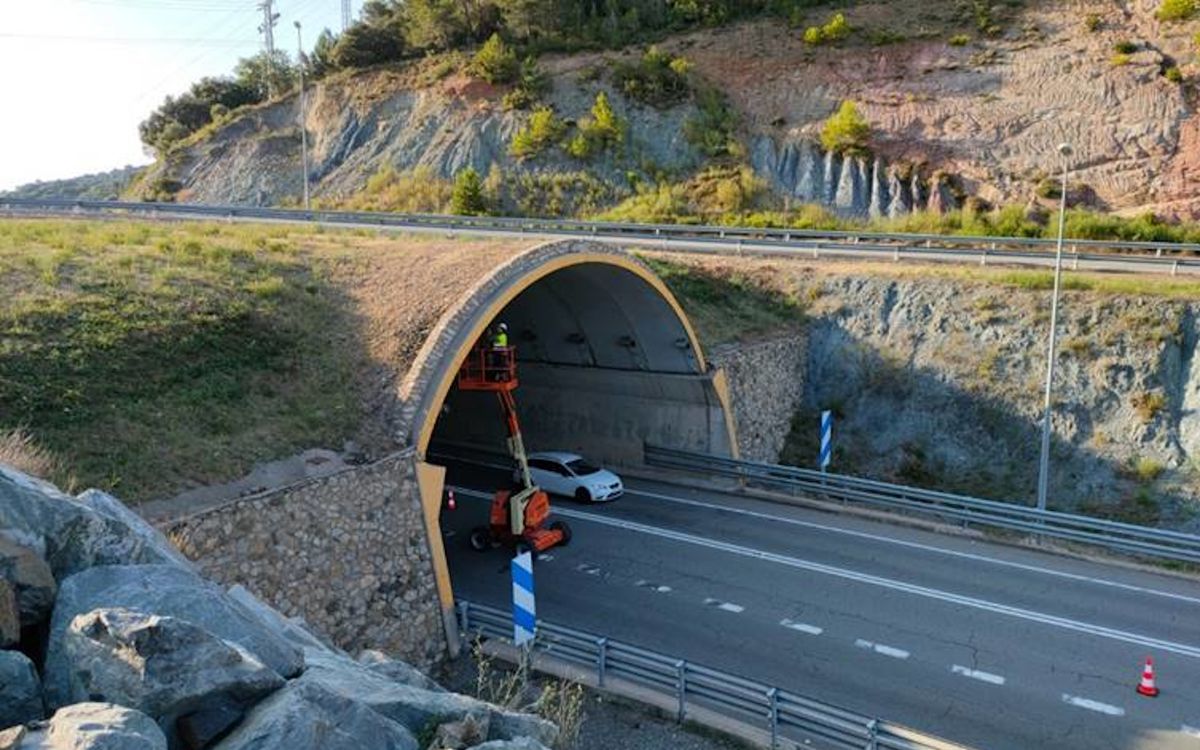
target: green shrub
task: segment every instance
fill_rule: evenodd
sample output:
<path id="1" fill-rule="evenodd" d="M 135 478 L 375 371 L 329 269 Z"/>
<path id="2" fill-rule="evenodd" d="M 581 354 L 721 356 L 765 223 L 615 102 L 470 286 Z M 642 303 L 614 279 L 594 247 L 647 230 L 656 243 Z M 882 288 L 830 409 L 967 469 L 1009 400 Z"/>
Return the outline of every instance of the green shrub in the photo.
<path id="1" fill-rule="evenodd" d="M 408 172 L 399 172 L 390 165 L 385 165 L 369 178 L 363 189 L 339 200 L 322 199 L 315 202 L 319 207 L 361 211 L 382 211 L 408 213 L 445 213 L 450 203 L 452 184 L 449 180 L 441 178 L 428 167 L 420 167 Z"/>
<path id="2" fill-rule="evenodd" d="M 1060 181 L 1051 177 L 1046 177 L 1039 181 L 1035 190 L 1037 196 L 1044 199 L 1059 199 L 1062 195 L 1062 187 Z"/>
<path id="3" fill-rule="evenodd" d="M 468 67 L 470 73 L 492 84 L 510 83 L 516 80 L 520 68 L 515 52 L 502 40 L 498 33 L 493 33 L 476 53 Z"/>
<path id="4" fill-rule="evenodd" d="M 1084 20 L 1085 29 L 1090 32 L 1095 32 L 1099 30 L 1102 24 L 1102 20 L 1099 15 L 1093 13 L 1087 15 Z"/>
<path id="5" fill-rule="evenodd" d="M 482 215 L 488 213 L 488 206 L 480 176 L 474 168 L 468 167 L 456 175 L 451 198 L 451 210 L 454 215 Z"/>
<path id="6" fill-rule="evenodd" d="M 843 13 L 836 13 L 827 23 L 819 27 L 814 26 L 807 28 L 804 34 L 804 41 L 811 45 L 817 45 L 839 41 L 846 38 L 850 34 L 851 29 Z"/>
<path id="7" fill-rule="evenodd" d="M 1110 64 L 1115 67 L 1127 66 L 1131 61 L 1131 56 L 1128 54 L 1118 53 L 1111 56 L 1110 60 Z"/>
<path id="8" fill-rule="evenodd" d="M 837 112 L 825 121 L 821 134 L 821 142 L 826 150 L 848 155 L 860 155 L 867 152 L 867 140 L 870 134 L 869 126 L 852 101 L 847 100 L 842 102 Z"/>
<path id="9" fill-rule="evenodd" d="M 1184 79 L 1181 69 L 1177 66 L 1171 66 L 1166 69 L 1163 74 L 1167 80 L 1173 83 L 1182 83 Z"/>
<path id="10" fill-rule="evenodd" d="M 1165 466 L 1152 458 L 1142 457 L 1137 459 L 1133 466 L 1135 476 L 1142 482 L 1147 483 L 1155 481 L 1165 470 Z"/>
<path id="11" fill-rule="evenodd" d="M 1128 40 L 1122 40 L 1114 44 L 1114 50 L 1117 54 L 1130 55 L 1138 51 L 1138 44 Z"/>
<path id="12" fill-rule="evenodd" d="M 521 64 L 516 87 L 505 95 L 501 101 L 506 110 L 527 109 L 537 103 L 550 87 L 549 80 L 541 70 L 534 58 L 526 57 Z"/>
<path id="13" fill-rule="evenodd" d="M 965 34 L 959 34 L 951 37 L 948 43 L 952 46 L 966 46 L 971 40 L 970 36 Z"/>
<path id="14" fill-rule="evenodd" d="M 729 106 L 723 94 L 715 88 L 706 87 L 698 92 L 696 99 L 697 113 L 684 123 L 684 134 L 689 142 L 707 156 L 716 157 L 731 155 L 740 150 L 740 145 L 737 141 L 735 135 L 738 119 L 736 114 Z"/>
<path id="15" fill-rule="evenodd" d="M 1133 397 L 1132 404 L 1135 410 L 1145 423 L 1149 423 L 1166 407 L 1166 399 L 1163 393 L 1157 392 L 1144 392 Z"/>
<path id="16" fill-rule="evenodd" d="M 560 142 L 566 131 L 566 126 L 549 107 L 542 107 L 533 112 L 526 126 L 516 133 L 510 146 L 510 154 L 520 159 L 531 158 Z"/>
<path id="17" fill-rule="evenodd" d="M 642 103 L 661 108 L 672 106 L 685 100 L 690 92 L 687 74 L 691 67 L 687 60 L 664 52 L 652 45 L 637 63 L 622 62 L 616 65 L 613 72 L 613 84 L 627 96 Z"/>
<path id="18" fill-rule="evenodd" d="M 627 124 L 613 110 L 606 94 L 602 91 L 598 93 L 591 109 L 590 118 L 585 118 L 578 124 L 579 132 L 567 142 L 566 149 L 568 154 L 577 159 L 585 160 L 605 150 L 619 146 L 624 140 Z"/>
<path id="19" fill-rule="evenodd" d="M 1159 20 L 1166 21 L 1184 21 L 1189 19 L 1196 15 L 1200 7 L 1196 0 L 1163 0 L 1162 4 L 1157 11 L 1156 15 Z"/>

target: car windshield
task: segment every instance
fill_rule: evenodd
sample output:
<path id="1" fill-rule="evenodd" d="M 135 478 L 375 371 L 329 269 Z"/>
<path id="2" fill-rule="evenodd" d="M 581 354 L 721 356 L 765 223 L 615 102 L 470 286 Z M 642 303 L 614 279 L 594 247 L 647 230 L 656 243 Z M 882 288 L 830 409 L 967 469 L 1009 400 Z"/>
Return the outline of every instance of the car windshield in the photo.
<path id="1" fill-rule="evenodd" d="M 583 459 L 576 459 L 566 463 L 567 468 L 576 476 L 584 476 L 596 473 L 600 471 L 599 467 L 590 464 Z"/>

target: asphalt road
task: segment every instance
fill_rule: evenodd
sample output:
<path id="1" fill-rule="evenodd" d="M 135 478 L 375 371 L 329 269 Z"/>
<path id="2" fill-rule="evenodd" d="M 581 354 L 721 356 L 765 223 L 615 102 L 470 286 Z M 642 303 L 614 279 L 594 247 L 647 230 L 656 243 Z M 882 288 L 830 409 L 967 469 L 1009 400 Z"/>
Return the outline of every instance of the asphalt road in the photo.
<path id="1" fill-rule="evenodd" d="M 981 748 L 1024 750 L 1035 748 L 1200 748 L 1200 582 L 723 494 L 631 480 L 628 494 L 611 505 L 583 506 L 562 499 L 555 508 L 575 529 L 571 545 L 553 550 L 535 567 L 539 617 L 677 656 Z M 456 597 L 507 608 L 510 588 L 505 551 L 473 552 L 465 540 L 471 527 L 486 522 L 487 501 L 461 492 L 458 511 L 444 511 L 442 520 Z M 458 466 L 450 469 L 451 482 L 485 490 L 497 480 L 483 470 Z M 1161 696 L 1151 699 L 1135 693 L 1144 658 L 1154 656 Z"/>

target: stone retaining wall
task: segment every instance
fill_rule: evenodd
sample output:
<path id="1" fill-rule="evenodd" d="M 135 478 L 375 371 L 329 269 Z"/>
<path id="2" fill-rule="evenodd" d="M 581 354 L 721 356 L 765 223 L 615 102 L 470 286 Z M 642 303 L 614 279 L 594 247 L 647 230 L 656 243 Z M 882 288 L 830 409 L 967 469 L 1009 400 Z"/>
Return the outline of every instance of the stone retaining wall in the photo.
<path id="1" fill-rule="evenodd" d="M 311 628 L 351 654 L 365 648 L 380 649 L 426 670 L 445 656 L 447 645 L 418 487 L 413 450 L 409 450 L 367 465 L 244 498 L 162 524 L 163 529 L 184 554 L 195 561 L 204 576 L 227 585 L 240 584 L 287 616 L 303 618 Z"/>
<path id="2" fill-rule="evenodd" d="M 770 462 L 777 460 L 790 430 L 792 420 L 803 399 L 807 358 L 807 337 L 805 331 L 797 330 L 768 339 L 716 347 L 709 354 L 713 364 L 724 369 L 728 380 L 740 453 L 743 459 Z"/>

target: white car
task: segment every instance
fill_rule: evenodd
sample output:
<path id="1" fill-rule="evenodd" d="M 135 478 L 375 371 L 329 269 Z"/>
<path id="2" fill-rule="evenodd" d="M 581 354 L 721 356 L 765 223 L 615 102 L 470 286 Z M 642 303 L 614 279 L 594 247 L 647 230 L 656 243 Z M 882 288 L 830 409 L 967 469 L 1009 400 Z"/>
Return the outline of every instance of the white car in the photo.
<path id="1" fill-rule="evenodd" d="M 623 495 L 623 485 L 619 477 L 608 470 L 592 465 L 577 454 L 562 452 L 538 452 L 528 455 L 528 462 L 533 483 L 549 493 L 571 497 L 582 502 L 604 502 L 614 500 Z M 514 481 L 520 482 L 519 471 L 514 471 Z"/>

